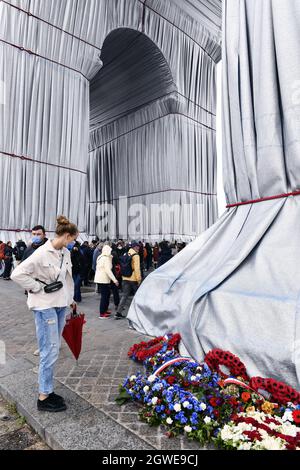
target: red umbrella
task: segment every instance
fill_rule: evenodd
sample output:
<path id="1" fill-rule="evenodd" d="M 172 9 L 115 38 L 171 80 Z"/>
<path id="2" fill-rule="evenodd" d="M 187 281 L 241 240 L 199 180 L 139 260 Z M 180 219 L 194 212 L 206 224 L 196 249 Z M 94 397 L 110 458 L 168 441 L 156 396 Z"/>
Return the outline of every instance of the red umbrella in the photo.
<path id="1" fill-rule="evenodd" d="M 86 322 L 85 319 L 85 315 L 82 313 L 78 314 L 75 306 L 68 316 L 66 320 L 66 324 L 63 331 L 62 335 L 77 361 L 81 352 L 82 342 L 82 336 L 83 326 Z"/>

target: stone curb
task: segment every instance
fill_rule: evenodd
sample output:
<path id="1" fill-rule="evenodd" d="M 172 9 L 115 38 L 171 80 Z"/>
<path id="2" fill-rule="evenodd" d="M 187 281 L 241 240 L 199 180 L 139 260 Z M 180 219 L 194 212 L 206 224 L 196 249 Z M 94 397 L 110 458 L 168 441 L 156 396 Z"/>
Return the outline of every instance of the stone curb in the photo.
<path id="1" fill-rule="evenodd" d="M 52 450 L 151 450 L 156 449 L 100 410 L 95 407 L 64 385 L 56 381 L 55 390 L 64 396 L 68 409 L 61 413 L 40 413 L 36 407 L 36 399 L 37 393 L 36 388 L 37 376 L 32 369 L 34 364 L 25 359 L 8 360 L 5 366 L 0 365 L 0 393 L 8 402 L 15 403 L 18 413 L 25 417 L 27 422 Z"/>

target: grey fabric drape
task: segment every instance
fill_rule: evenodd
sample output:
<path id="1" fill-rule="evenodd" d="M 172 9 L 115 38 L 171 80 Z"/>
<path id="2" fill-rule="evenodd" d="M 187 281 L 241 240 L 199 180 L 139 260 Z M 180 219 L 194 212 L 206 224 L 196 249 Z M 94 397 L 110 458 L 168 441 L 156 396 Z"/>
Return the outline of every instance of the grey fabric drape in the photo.
<path id="1" fill-rule="evenodd" d="M 173 239 L 191 240 L 216 221 L 217 211 L 216 178 L 216 147 L 215 143 L 216 111 L 215 67 L 220 57 L 220 2 L 186 2 L 178 3 L 170 1 L 151 0 L 144 3 L 140 33 L 124 27 L 107 36 L 102 51 L 103 67 L 91 83 L 91 121 L 90 148 L 88 174 L 89 201 L 88 224 L 92 233 L 105 238 Z M 129 215 L 123 208 L 123 200 L 119 201 L 120 196 L 128 196 Z M 152 210 L 159 205 L 161 215 L 157 216 Z"/>
<path id="2" fill-rule="evenodd" d="M 27 1 L 15 1 L 10 3 L 25 10 L 21 11 L 4 2 L 0 2 L 0 79 L 5 85 L 5 101 L 0 107 L 0 176 L 1 182 L 0 239 L 5 240 L 14 240 L 25 235 L 15 230 L 30 230 L 35 224 L 43 224 L 49 232 L 54 230 L 56 216 L 60 213 L 68 215 L 72 221 L 78 224 L 80 231 L 86 232 L 85 220 L 86 204 L 86 175 L 89 123 L 89 80 L 100 69 L 99 48 L 25 13 L 29 11 L 34 15 L 38 15 L 57 26 L 76 31 L 76 26 L 70 19 L 75 15 L 77 2 Z"/>
<path id="3" fill-rule="evenodd" d="M 48 231 L 54 231 L 56 214 L 63 212 L 77 223 L 83 236 L 104 235 L 104 222 L 99 222 L 97 201 L 115 201 L 120 196 L 129 195 L 129 203 L 142 202 L 148 210 L 152 204 L 178 204 L 178 214 L 167 219 L 165 212 L 158 222 L 155 217 L 145 218 L 141 232 L 157 232 L 159 239 L 163 236 L 190 239 L 213 223 L 217 215 L 216 190 L 215 109 L 215 64 L 220 58 L 220 0 L 199 1 L 139 0 L 1 0 L 0 5 L 0 81 L 5 84 L 5 96 L 0 105 L 0 169 L 1 185 L 0 238 L 14 240 L 37 223 L 45 225 Z M 138 184 L 126 170 L 134 165 L 139 167 Z M 111 221 L 110 238 L 117 234 L 118 226 Z M 127 213 L 121 220 L 129 236 Z M 190 213 L 183 208 L 192 201 Z M 103 59 L 103 73 L 98 75 Z M 124 37 L 123 30 L 130 32 Z"/>
<path id="4" fill-rule="evenodd" d="M 300 254 L 300 198 L 297 196 L 231 208 L 210 228 L 168 263 L 149 276 L 141 286 L 132 304 L 128 317 L 139 331 L 153 335 L 179 331 L 183 339 L 183 348 L 200 361 L 210 349 L 216 347 L 231 351 L 244 361 L 250 374 L 280 379 L 300 389 L 300 322 L 299 315 L 300 271 L 298 265 Z M 223 6 L 223 149 L 225 190 L 228 204 L 297 190 L 300 185 L 299 100 L 300 50 L 300 3 L 296 0 L 224 0 Z"/>

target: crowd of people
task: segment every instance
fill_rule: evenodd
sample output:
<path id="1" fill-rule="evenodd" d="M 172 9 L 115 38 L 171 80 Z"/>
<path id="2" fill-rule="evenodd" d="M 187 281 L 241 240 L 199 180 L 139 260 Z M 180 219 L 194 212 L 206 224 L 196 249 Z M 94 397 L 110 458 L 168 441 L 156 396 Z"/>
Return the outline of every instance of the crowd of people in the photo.
<path id="1" fill-rule="evenodd" d="M 123 318 L 122 313 L 130 296 L 134 295 L 145 276 L 154 269 L 158 268 L 168 261 L 177 253 L 185 247 L 185 243 L 176 241 L 172 243 L 165 240 L 153 243 L 138 241 L 132 241 L 122 240 L 114 241 L 94 239 L 90 242 L 86 241 L 81 243 L 77 240 L 68 247 L 71 257 L 74 286 L 74 301 L 79 304 L 82 300 L 81 290 L 82 286 L 92 286 L 95 282 L 96 290 L 101 296 L 99 308 L 99 319 L 110 318 L 112 312 L 108 308 L 112 295 L 115 307 L 115 320 Z M 25 260 L 48 241 L 44 226 L 38 225 L 32 228 L 31 240 L 28 245 L 22 240 L 17 241 L 13 248 L 11 241 L 4 242 L 0 241 L 0 276 L 3 280 L 8 281 L 14 268 Z"/>

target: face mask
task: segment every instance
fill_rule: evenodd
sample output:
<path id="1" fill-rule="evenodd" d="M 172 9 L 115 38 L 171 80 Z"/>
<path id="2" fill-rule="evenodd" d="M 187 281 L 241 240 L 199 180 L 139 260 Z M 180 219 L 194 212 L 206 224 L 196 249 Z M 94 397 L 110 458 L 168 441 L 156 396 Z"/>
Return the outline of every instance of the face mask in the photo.
<path id="1" fill-rule="evenodd" d="M 120 246 L 116 247 L 120 250 L 122 249 L 122 246 Z"/>
<path id="2" fill-rule="evenodd" d="M 32 238 L 32 242 L 33 244 L 37 244 L 41 243 L 42 239 L 40 236 L 33 236 Z"/>
<path id="3" fill-rule="evenodd" d="M 67 249 L 71 251 L 75 245 L 75 241 L 72 241 L 74 242 L 70 242 L 67 246 Z"/>

